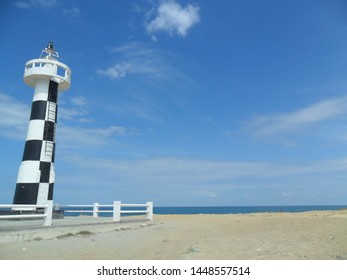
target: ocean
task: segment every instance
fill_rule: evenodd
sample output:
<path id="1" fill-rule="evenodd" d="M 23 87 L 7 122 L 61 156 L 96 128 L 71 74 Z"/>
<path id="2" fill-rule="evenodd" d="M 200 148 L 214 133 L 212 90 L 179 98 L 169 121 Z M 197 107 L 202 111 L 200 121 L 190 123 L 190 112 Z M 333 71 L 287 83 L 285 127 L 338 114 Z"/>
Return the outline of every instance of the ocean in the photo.
<path id="1" fill-rule="evenodd" d="M 156 214 L 161 214 L 165 215 L 174 214 L 182 214 L 186 215 L 197 214 L 244 214 L 248 213 L 271 212 L 300 212 L 320 210 L 338 210 L 343 208 L 347 208 L 347 205 L 312 205 L 310 206 L 213 206 L 203 207 L 199 206 L 191 207 L 154 207 L 153 211 L 155 215 Z M 76 208 L 60 206 L 60 210 L 64 210 L 64 216 L 77 216 L 82 214 L 85 215 L 92 215 L 92 212 L 83 212 L 92 209 L 92 207 L 82 207 Z M 108 216 L 112 216 L 112 213 L 104 213 L 100 212 L 99 216 L 107 217 Z M 112 207 L 100 207 L 100 210 L 112 210 Z M 70 210 L 74 210 L 79 212 L 66 212 Z M 134 210 L 143 210 L 138 208 L 133 208 Z M 131 210 L 131 208 L 127 208 L 127 210 Z"/>
<path id="2" fill-rule="evenodd" d="M 229 206 L 207 207 L 154 207 L 154 213 L 157 214 L 243 214 L 248 213 L 271 212 L 301 212 L 319 210 L 337 210 L 343 208 L 347 208 L 346 206 L 339 205 L 337 206 Z"/>

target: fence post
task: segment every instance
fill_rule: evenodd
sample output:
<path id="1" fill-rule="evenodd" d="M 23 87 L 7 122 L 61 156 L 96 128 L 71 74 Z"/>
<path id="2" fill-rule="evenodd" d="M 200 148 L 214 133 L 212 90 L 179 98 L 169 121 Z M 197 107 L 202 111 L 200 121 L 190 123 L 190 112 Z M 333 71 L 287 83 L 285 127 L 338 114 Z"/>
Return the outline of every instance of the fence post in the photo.
<path id="1" fill-rule="evenodd" d="M 121 210 L 121 201 L 114 201 L 113 206 L 113 221 L 118 222 L 120 222 Z"/>
<path id="2" fill-rule="evenodd" d="M 147 220 L 151 220 L 152 222 L 153 218 L 153 202 L 146 202 L 147 206 L 146 207 L 147 213 L 146 218 Z"/>
<path id="3" fill-rule="evenodd" d="M 44 223 L 43 226 L 50 226 L 52 225 L 52 221 L 53 205 L 53 201 L 49 201 L 51 200 L 47 201 L 47 207 L 45 209 L 45 213 L 46 215 L 44 219 Z"/>
<path id="4" fill-rule="evenodd" d="M 99 207 L 99 203 L 93 203 L 93 217 L 97 218 L 98 216 Z"/>

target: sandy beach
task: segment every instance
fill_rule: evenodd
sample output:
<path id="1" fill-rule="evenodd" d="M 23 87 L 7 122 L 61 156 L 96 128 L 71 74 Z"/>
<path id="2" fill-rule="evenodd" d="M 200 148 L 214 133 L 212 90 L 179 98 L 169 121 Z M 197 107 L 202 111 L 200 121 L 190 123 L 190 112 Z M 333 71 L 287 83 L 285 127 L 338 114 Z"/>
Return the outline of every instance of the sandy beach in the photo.
<path id="1" fill-rule="evenodd" d="M 320 211 L 297 213 L 268 213 L 213 215 L 155 215 L 153 222 L 136 221 L 118 224 L 111 223 L 90 225 L 86 228 L 81 226 L 68 233 L 70 228 L 66 227 L 63 233 L 59 227 L 48 229 L 52 233 L 43 237 L 37 237 L 31 241 L 13 242 L 1 244 L 0 259 L 78 259 L 82 260 L 113 259 L 131 260 L 133 259 L 176 260 L 193 259 L 191 260 L 208 259 L 267 260 L 347 260 L 347 209 L 338 211 Z M 56 236 L 51 234 L 55 232 Z"/>

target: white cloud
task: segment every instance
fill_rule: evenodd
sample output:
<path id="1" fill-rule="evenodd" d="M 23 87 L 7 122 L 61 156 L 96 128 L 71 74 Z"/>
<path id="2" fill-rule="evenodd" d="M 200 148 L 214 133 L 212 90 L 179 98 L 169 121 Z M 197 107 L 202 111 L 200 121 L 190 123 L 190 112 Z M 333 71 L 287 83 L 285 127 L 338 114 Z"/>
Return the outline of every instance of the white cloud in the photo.
<path id="1" fill-rule="evenodd" d="M 30 7 L 30 6 L 27 2 L 21 1 L 17 1 L 14 3 L 16 7 L 22 9 L 26 9 Z"/>
<path id="2" fill-rule="evenodd" d="M 154 33 L 162 31 L 171 34 L 177 33 L 176 34 L 183 37 L 187 35 L 189 29 L 191 28 L 200 21 L 200 17 L 199 12 L 200 8 L 196 5 L 189 4 L 185 7 L 183 7 L 178 3 L 171 0 L 164 1 L 158 6 L 156 17 L 152 20 L 146 24 L 146 29 L 149 34 L 152 34 L 153 39 L 156 40 L 156 38 L 153 34 Z"/>
<path id="3" fill-rule="evenodd" d="M 139 59 L 141 60 L 127 62 L 123 62 L 115 64 L 115 65 L 104 70 L 101 69 L 96 72 L 101 75 L 106 76 L 112 79 L 116 79 L 123 78 L 129 75 L 140 74 L 142 74 L 156 76 L 160 75 L 160 72 L 158 66 L 154 65 L 154 63 L 150 61 L 143 60 Z"/>
<path id="4" fill-rule="evenodd" d="M 67 104 L 63 104 L 66 106 L 60 106 L 59 108 L 59 112 L 58 116 L 59 120 L 68 121 L 73 121 L 83 123 L 87 122 L 91 122 L 91 120 L 88 115 L 89 113 L 87 100 L 85 97 L 81 96 L 76 96 L 78 97 L 72 97 Z"/>
<path id="5" fill-rule="evenodd" d="M 9 138 L 21 140 L 25 139 L 27 127 L 29 119 L 30 114 L 30 110 L 29 106 L 16 100 L 9 96 L 5 94 L 0 93 L 0 135 L 4 137 Z"/>
<path id="6" fill-rule="evenodd" d="M 69 120 L 80 121 L 81 118 L 85 120 L 85 115 L 86 117 L 87 112 L 85 109 L 81 109 L 76 107 L 70 108 L 61 107 L 60 109 L 59 107 L 59 112 L 58 116 L 59 120 Z"/>
<path id="7" fill-rule="evenodd" d="M 289 197 L 292 195 L 288 194 L 290 193 L 284 192 L 280 195 L 283 197 Z"/>
<path id="8" fill-rule="evenodd" d="M 95 71 L 101 77 L 105 77 L 112 80 L 126 80 L 128 86 L 124 89 L 127 94 L 116 102 L 101 105 L 110 113 L 125 116 L 128 118 L 139 118 L 163 124 L 168 113 L 172 106 L 177 106 L 184 107 L 186 103 L 186 94 L 190 92 L 192 86 L 196 86 L 185 73 L 185 71 L 181 71 L 187 64 L 186 60 L 183 61 L 181 57 L 174 53 L 156 48 L 144 43 L 133 42 L 122 45 L 110 49 L 110 57 L 118 62 L 110 67 L 101 67 Z M 115 94 L 111 86 L 108 90 L 110 95 Z"/>
<path id="9" fill-rule="evenodd" d="M 110 67 L 103 69 L 96 70 L 99 75 L 107 77 L 111 79 L 117 79 L 124 78 L 130 75 L 136 75 L 138 74 L 153 78 L 163 78 L 173 74 L 174 70 L 165 60 L 161 55 L 161 51 L 149 48 L 144 44 L 136 43 L 132 43 L 112 49 L 111 53 L 116 53 L 119 57 L 119 62 Z"/>
<path id="10" fill-rule="evenodd" d="M 93 148 L 98 147 L 109 144 L 112 142 L 115 136 L 123 136 L 126 132 L 126 128 L 119 126 L 112 126 L 104 128 L 89 128 L 75 127 L 69 126 L 62 124 L 58 129 L 57 141 L 58 145 L 62 144 L 65 148 L 69 147 L 75 148 L 86 147 Z M 76 146 L 72 144 L 76 142 Z"/>
<path id="11" fill-rule="evenodd" d="M 57 0 L 29 0 L 25 1 L 17 1 L 14 3 L 16 7 L 21 9 L 25 9 L 33 7 L 44 8 L 50 8 L 57 5 L 58 4 Z"/>
<path id="12" fill-rule="evenodd" d="M 57 141 L 65 147 L 73 147 L 70 142 L 78 143 L 78 146 L 86 146 L 93 147 L 111 144 L 115 137 L 120 137 L 128 133 L 133 133 L 134 130 L 115 125 L 102 128 L 98 127 L 89 127 L 85 128 L 80 126 L 76 127 L 66 124 L 66 122 L 76 121 L 79 123 L 84 123 L 88 116 L 88 110 L 85 109 L 87 100 L 83 97 L 74 97 L 71 103 L 76 106 L 69 108 L 59 108 L 59 118 L 64 122 L 58 122 L 57 133 Z M 11 139 L 24 140 L 27 132 L 30 113 L 30 106 L 18 101 L 7 95 L 0 93 L 0 136 Z"/>
<path id="13" fill-rule="evenodd" d="M 188 185 L 201 186 L 211 183 L 218 185 L 228 180 L 234 180 L 244 178 L 250 182 L 253 178 L 255 184 L 260 180 L 268 178 L 297 178 L 300 176 L 322 174 L 347 171 L 347 158 L 332 160 L 285 163 L 245 162 L 204 160 L 187 158 L 168 157 L 156 158 L 133 160 L 115 160 L 103 158 L 93 159 L 84 159 L 78 158 L 75 163 L 87 167 L 103 170 L 118 176 L 127 176 L 138 179 L 143 182 L 150 181 L 172 183 L 183 188 Z"/>
<path id="14" fill-rule="evenodd" d="M 73 8 L 67 8 L 63 10 L 63 14 L 66 16 L 73 17 L 78 17 L 80 14 L 80 9 L 75 7 Z"/>
<path id="15" fill-rule="evenodd" d="M 98 74 L 100 74 L 108 77 L 112 79 L 116 79 L 125 77 L 129 74 L 141 73 L 141 71 L 137 68 L 135 64 L 127 62 L 116 63 L 115 65 L 104 70 L 98 70 Z"/>
<path id="16" fill-rule="evenodd" d="M 131 6 L 131 10 L 136 13 L 140 14 L 140 13 L 144 12 L 143 8 L 139 5 L 135 3 L 134 2 Z"/>
<path id="17" fill-rule="evenodd" d="M 284 134 L 296 132 L 316 124 L 320 124 L 326 122 L 339 120 L 347 118 L 347 96 L 334 98 L 318 102 L 311 105 L 292 112 L 280 114 L 272 116 L 260 116 L 247 123 L 247 129 L 256 137 L 271 137 Z"/>
<path id="18" fill-rule="evenodd" d="M 64 176 L 65 184 L 74 184 L 73 178 L 79 178 L 76 184 L 80 185 L 85 193 L 94 192 L 95 186 L 102 187 L 103 192 L 95 194 L 105 201 L 113 196 L 122 197 L 125 193 L 128 201 L 138 198 L 154 199 L 156 203 L 167 205 L 172 201 L 179 205 L 189 202 L 203 205 L 212 201 L 220 204 L 231 203 L 235 205 L 246 204 L 253 198 L 253 203 L 265 203 L 268 199 L 269 193 L 276 193 L 277 203 L 305 201 L 312 204 L 311 196 L 327 191 L 336 194 L 345 186 L 344 182 L 347 178 L 347 158 L 331 160 L 283 163 L 219 161 L 172 157 L 163 157 L 143 159 L 123 160 L 99 157 L 87 157 L 74 154 L 63 154 L 59 159 L 73 166 L 74 176 Z M 251 193 L 251 197 L 246 196 Z"/>
<path id="19" fill-rule="evenodd" d="M 71 98 L 71 100 L 75 105 L 80 106 L 85 106 L 87 103 L 87 99 L 85 97 L 81 96 L 77 97 L 75 97 Z"/>
<path id="20" fill-rule="evenodd" d="M 82 96 L 77 96 L 70 99 L 66 102 L 64 107 L 59 108 L 59 118 L 63 121 L 58 124 L 57 141 L 58 145 L 61 145 L 65 148 L 76 148 L 80 147 L 99 148 L 102 146 L 107 145 L 113 142 L 115 138 L 125 135 L 129 130 L 121 126 L 114 125 L 106 127 L 94 127 L 90 118 L 88 100 Z M 78 145 L 74 145 L 71 143 L 78 143 Z M 77 123 L 76 125 L 72 125 L 72 123 Z M 85 123 L 89 124 L 85 127 Z"/>
<path id="21" fill-rule="evenodd" d="M 41 7 L 52 7 L 56 5 L 57 5 L 57 0 L 30 0 L 31 3 L 36 6 Z"/>

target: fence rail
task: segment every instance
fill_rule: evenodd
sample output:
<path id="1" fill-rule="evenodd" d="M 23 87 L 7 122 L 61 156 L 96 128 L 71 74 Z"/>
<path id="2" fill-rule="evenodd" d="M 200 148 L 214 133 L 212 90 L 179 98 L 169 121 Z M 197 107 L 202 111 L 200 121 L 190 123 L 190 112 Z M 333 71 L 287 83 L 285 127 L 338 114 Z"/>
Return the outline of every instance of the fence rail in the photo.
<path id="1" fill-rule="evenodd" d="M 99 217 L 99 213 L 113 213 L 113 221 L 119 222 L 121 219 L 121 214 L 146 214 L 146 220 L 153 220 L 153 202 L 148 202 L 145 204 L 123 204 L 119 201 L 114 201 L 114 203 L 110 205 L 103 205 L 98 203 L 94 203 L 91 205 L 63 205 L 59 207 L 64 208 L 68 207 L 71 208 L 92 208 L 89 210 L 84 210 L 80 209 L 72 210 L 64 210 L 65 213 L 92 213 L 92 216 L 96 218 Z M 122 210 L 122 208 L 127 208 L 129 207 L 135 208 L 140 207 L 145 207 L 145 210 Z M 112 207 L 112 210 L 102 210 L 101 207 Z"/>
<path id="2" fill-rule="evenodd" d="M 153 202 L 148 202 L 145 204 L 123 204 L 119 201 L 114 201 L 114 203 L 110 205 L 100 205 L 99 203 L 95 203 L 92 205 L 71 205 L 59 206 L 61 207 L 80 208 L 78 207 L 92 208 L 89 210 L 64 210 L 64 212 L 69 213 L 92 213 L 92 216 L 98 218 L 100 213 L 112 213 L 113 221 L 120 222 L 121 218 L 121 214 L 146 214 L 146 220 L 153 220 Z M 53 205 L 53 201 L 47 201 L 47 205 L 36 205 L 14 204 L 0 204 L 0 209 L 9 209 L 13 211 L 17 211 L 21 214 L 10 214 L 0 215 L 0 220 L 16 219 L 43 218 L 43 226 L 52 226 Z M 23 214 L 23 212 L 34 211 L 39 210 L 43 209 L 45 211 L 42 213 L 37 213 Z M 144 210 L 123 210 L 123 208 L 128 208 L 130 207 L 134 208 L 141 207 L 146 209 Z M 102 207 L 112 207 L 112 210 L 105 210 L 99 209 Z"/>
<path id="3" fill-rule="evenodd" d="M 5 220 L 12 219 L 34 218 L 43 218 L 44 222 L 43 221 L 43 226 L 51 226 L 52 224 L 53 202 L 54 201 L 47 201 L 47 205 L 36 205 L 14 204 L 0 204 L 0 209 L 10 209 L 14 211 L 19 211 L 23 212 L 27 211 L 31 211 L 44 208 L 44 212 L 43 214 L 39 213 L 27 214 L 20 214 L 0 215 L 0 221 L 1 219 Z"/>

